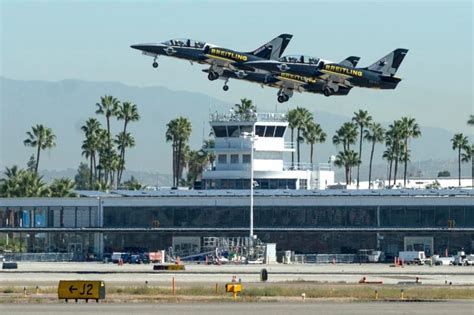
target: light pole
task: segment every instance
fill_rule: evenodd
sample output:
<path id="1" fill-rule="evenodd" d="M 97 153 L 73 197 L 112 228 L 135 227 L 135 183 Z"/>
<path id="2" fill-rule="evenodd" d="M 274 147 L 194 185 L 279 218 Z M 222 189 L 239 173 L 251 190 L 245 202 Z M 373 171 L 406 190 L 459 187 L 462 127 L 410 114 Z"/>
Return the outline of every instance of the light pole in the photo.
<path id="1" fill-rule="evenodd" d="M 254 144 L 258 137 L 255 133 L 255 125 L 252 126 L 253 130 L 251 133 L 247 132 L 242 132 L 242 137 L 246 139 L 248 138 L 250 140 L 251 144 L 250 167 L 250 238 L 253 239 L 254 237 L 254 217 L 253 213 L 254 203 Z"/>

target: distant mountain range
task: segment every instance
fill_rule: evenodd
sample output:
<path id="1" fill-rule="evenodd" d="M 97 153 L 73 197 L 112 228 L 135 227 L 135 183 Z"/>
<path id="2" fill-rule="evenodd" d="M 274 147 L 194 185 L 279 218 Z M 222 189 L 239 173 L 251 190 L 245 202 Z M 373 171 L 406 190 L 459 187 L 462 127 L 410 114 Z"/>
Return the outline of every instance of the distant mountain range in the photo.
<path id="1" fill-rule="evenodd" d="M 74 174 L 80 161 L 86 161 L 81 155 L 80 145 L 84 137 L 80 129 L 88 117 L 97 117 L 105 126 L 105 117 L 95 115 L 95 105 L 103 95 L 110 94 L 123 101 L 130 101 L 138 105 L 141 119 L 138 123 L 132 123 L 129 127 L 136 140 L 136 147 L 129 150 L 127 154 L 127 168 L 148 184 L 157 184 L 158 174 L 163 177 L 158 184 L 168 185 L 169 175 L 171 171 L 171 145 L 165 141 L 166 124 L 172 119 L 181 116 L 188 117 L 192 121 L 193 131 L 190 141 L 191 148 L 198 148 L 209 133 L 208 117 L 210 112 L 227 112 L 239 99 L 223 101 L 203 94 L 183 91 L 173 91 L 163 87 L 135 87 L 116 82 L 92 82 L 76 80 L 65 80 L 56 82 L 42 81 L 20 81 L 0 77 L 1 96 L 0 111 L 0 168 L 15 164 L 24 165 L 34 150 L 23 146 L 24 134 L 35 124 L 40 123 L 51 127 L 57 136 L 57 147 L 42 154 L 40 168 L 47 174 L 65 173 Z M 439 128 L 421 126 L 423 137 L 411 141 L 411 169 L 414 175 L 420 170 L 424 177 L 435 176 L 439 170 L 447 170 L 456 175 L 456 154 L 451 148 L 452 132 Z M 327 162 L 330 156 L 337 153 L 337 149 L 331 142 L 331 138 L 337 128 L 350 117 L 314 110 L 314 116 L 328 135 L 328 142 L 316 145 L 315 154 L 316 162 Z M 376 151 L 374 177 L 381 177 L 386 175 L 386 164 L 380 157 L 384 147 L 379 144 Z M 259 112 L 275 112 L 273 104 L 256 104 Z M 112 130 L 115 134 L 122 128 L 122 122 L 112 121 Z M 309 150 L 303 144 L 302 161 L 307 161 L 309 157 Z M 364 143 L 364 161 L 368 161 L 369 143 Z M 470 173 L 470 167 L 464 164 L 464 172 L 467 177 Z M 367 173 L 366 164 L 361 167 L 363 177 Z"/>

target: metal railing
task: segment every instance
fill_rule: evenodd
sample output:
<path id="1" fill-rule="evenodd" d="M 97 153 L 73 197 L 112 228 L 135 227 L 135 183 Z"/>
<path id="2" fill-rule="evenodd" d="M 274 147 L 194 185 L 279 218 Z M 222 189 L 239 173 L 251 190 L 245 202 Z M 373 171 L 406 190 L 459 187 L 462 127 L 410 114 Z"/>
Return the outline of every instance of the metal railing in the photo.
<path id="1" fill-rule="evenodd" d="M 301 264 L 310 263 L 318 264 L 329 263 L 355 263 L 359 262 L 359 257 L 355 254 L 296 254 L 295 257 L 295 263 L 303 263 Z"/>
<path id="2" fill-rule="evenodd" d="M 210 121 L 213 122 L 253 122 L 257 121 L 278 122 L 286 122 L 287 118 L 286 114 L 274 113 L 247 113 L 243 114 L 229 113 L 224 114 L 220 113 L 214 113 L 210 115 Z"/>

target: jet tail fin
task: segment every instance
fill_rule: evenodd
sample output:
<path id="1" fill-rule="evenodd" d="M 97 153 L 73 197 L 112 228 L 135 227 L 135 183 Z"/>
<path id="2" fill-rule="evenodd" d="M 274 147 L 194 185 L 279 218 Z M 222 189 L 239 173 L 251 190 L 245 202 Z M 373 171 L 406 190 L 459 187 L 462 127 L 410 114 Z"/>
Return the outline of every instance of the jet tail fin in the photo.
<path id="1" fill-rule="evenodd" d="M 360 57 L 354 56 L 350 56 L 340 62 L 341 65 L 351 67 L 356 67 L 360 59 Z"/>
<path id="2" fill-rule="evenodd" d="M 408 51 L 407 49 L 398 48 L 382 58 L 375 63 L 371 65 L 365 69 L 378 72 L 385 76 L 394 76 L 404 58 Z"/>
<path id="3" fill-rule="evenodd" d="M 248 53 L 264 59 L 272 60 L 276 60 L 280 58 L 290 41 L 293 35 L 289 34 L 282 34 L 277 37 L 253 51 Z"/>

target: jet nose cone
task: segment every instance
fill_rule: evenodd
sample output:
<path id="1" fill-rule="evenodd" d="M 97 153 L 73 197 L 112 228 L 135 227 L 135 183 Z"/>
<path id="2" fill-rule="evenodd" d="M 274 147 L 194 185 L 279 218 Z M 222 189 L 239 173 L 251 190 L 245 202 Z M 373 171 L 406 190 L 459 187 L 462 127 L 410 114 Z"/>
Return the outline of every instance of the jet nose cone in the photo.
<path id="1" fill-rule="evenodd" d="M 136 44 L 129 46 L 134 49 L 141 50 L 143 50 L 145 46 L 146 45 L 140 44 Z"/>

